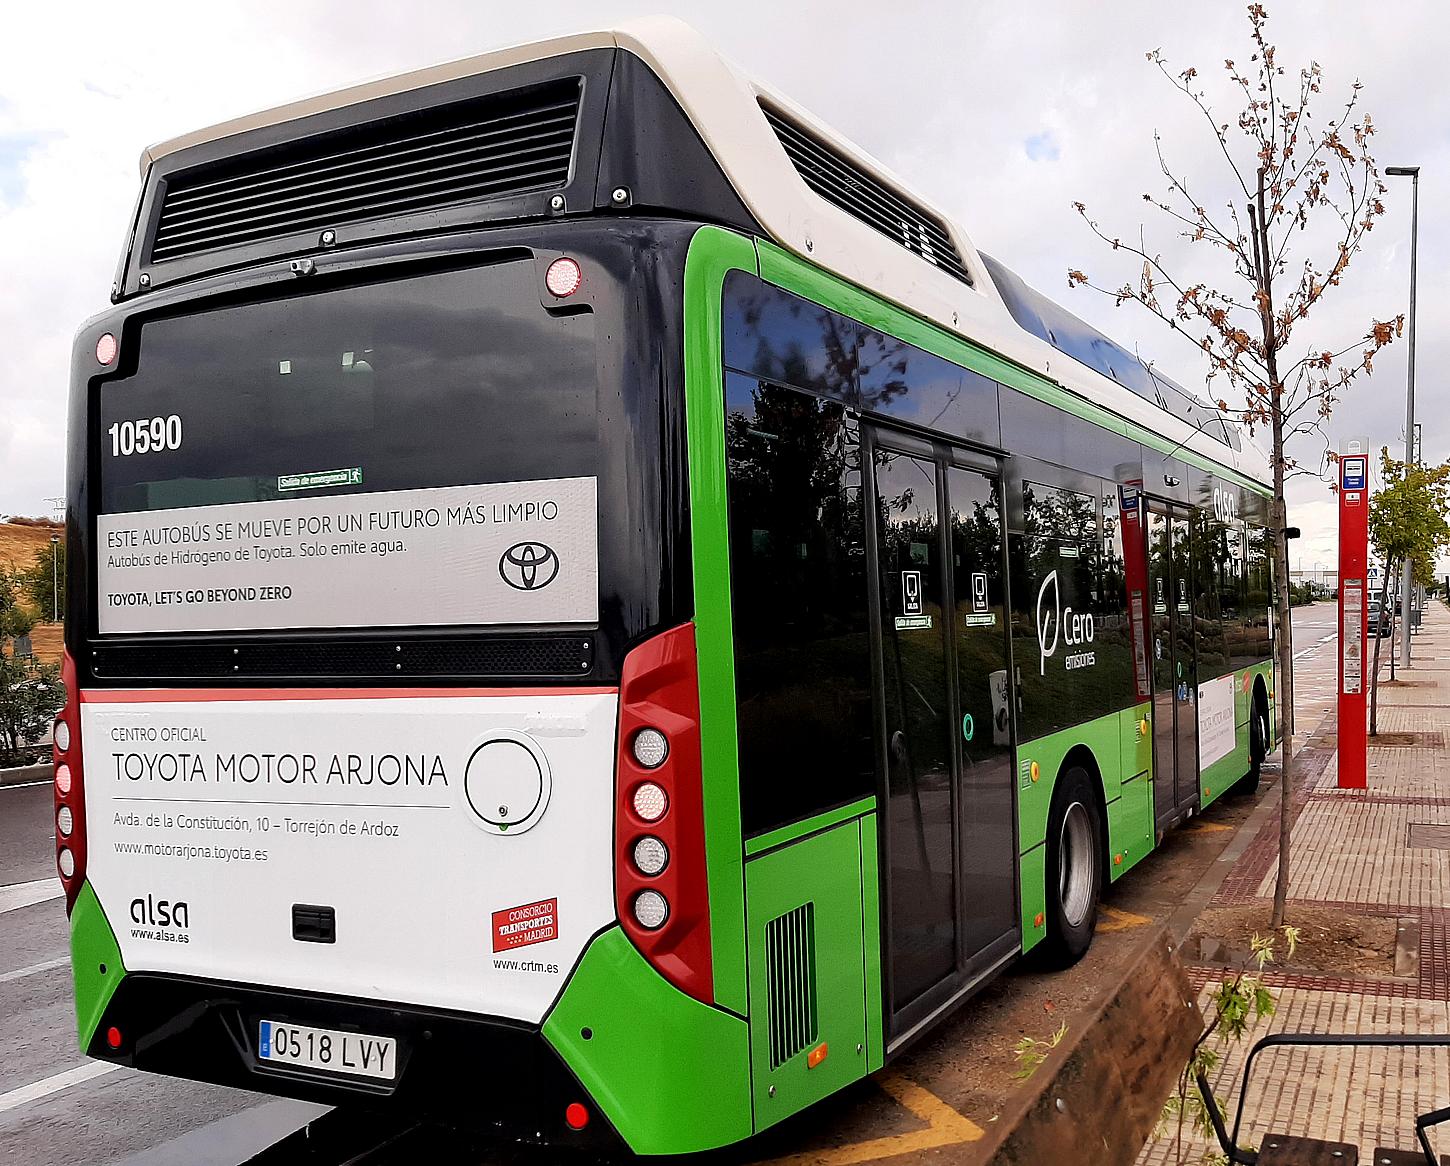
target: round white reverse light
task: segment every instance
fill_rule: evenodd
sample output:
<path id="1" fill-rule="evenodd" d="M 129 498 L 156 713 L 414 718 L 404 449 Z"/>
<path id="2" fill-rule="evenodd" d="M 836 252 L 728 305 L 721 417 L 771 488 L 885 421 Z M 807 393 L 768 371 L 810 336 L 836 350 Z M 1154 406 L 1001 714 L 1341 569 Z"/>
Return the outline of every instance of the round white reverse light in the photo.
<path id="1" fill-rule="evenodd" d="M 546 270 L 545 282 L 550 293 L 559 298 L 567 297 L 575 293 L 582 283 L 582 271 L 577 261 L 568 257 L 562 257 L 554 260 Z"/>
<path id="2" fill-rule="evenodd" d="M 644 768 L 653 769 L 662 764 L 668 754 L 668 741 L 658 729 L 646 728 L 636 733 L 633 739 L 633 751 L 636 761 Z"/>
<path id="3" fill-rule="evenodd" d="M 635 918 L 641 926 L 654 931 L 662 926 L 668 917 L 669 909 L 668 902 L 658 891 L 646 890 L 635 897 L 633 907 Z"/>
<path id="4" fill-rule="evenodd" d="M 58 854 L 58 868 L 61 875 L 67 879 L 73 877 L 75 870 L 75 859 L 71 850 L 63 847 Z"/>
<path id="5" fill-rule="evenodd" d="M 59 832 L 63 837 L 67 837 L 71 834 L 73 827 L 73 815 L 70 807 L 62 805 L 58 811 L 57 816 L 57 827 Z"/>
<path id="6" fill-rule="evenodd" d="M 652 782 L 644 782 L 635 789 L 632 800 L 635 813 L 644 821 L 651 822 L 659 820 L 668 809 L 668 798 L 663 788 Z"/>
<path id="7" fill-rule="evenodd" d="M 54 725 L 53 740 L 56 747 L 60 752 L 66 752 L 70 747 L 70 732 L 67 721 L 57 720 Z"/>
<path id="8" fill-rule="evenodd" d="M 669 852 L 662 840 L 653 836 L 644 836 L 636 842 L 633 853 L 634 863 L 641 873 L 648 876 L 657 875 L 665 869 L 669 860 Z"/>
<path id="9" fill-rule="evenodd" d="M 55 769 L 55 783 L 58 793 L 62 796 L 68 795 L 72 787 L 72 775 L 67 763 L 61 763 Z"/>

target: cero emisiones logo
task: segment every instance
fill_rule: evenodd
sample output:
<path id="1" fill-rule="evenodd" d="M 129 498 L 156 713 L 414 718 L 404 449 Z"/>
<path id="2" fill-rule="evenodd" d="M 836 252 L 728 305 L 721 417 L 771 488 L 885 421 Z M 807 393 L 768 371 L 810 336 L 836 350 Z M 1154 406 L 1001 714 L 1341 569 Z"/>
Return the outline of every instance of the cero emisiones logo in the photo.
<path id="1" fill-rule="evenodd" d="M 1053 569 L 1044 580 L 1039 589 L 1037 600 L 1036 624 L 1040 655 L 1040 675 L 1045 675 L 1045 660 L 1055 654 L 1060 630 L 1060 598 L 1057 571 Z M 1051 643 L 1047 642 L 1049 628 L 1051 632 Z"/>
<path id="2" fill-rule="evenodd" d="M 1053 570 L 1044 579 L 1039 589 L 1036 612 L 1036 626 L 1040 658 L 1040 675 L 1045 675 L 1046 660 L 1055 655 L 1060 638 L 1068 647 L 1079 647 L 1093 642 L 1095 634 L 1095 621 L 1091 614 L 1076 613 L 1070 608 L 1062 609 L 1057 569 Z M 1069 670 L 1095 665 L 1095 651 L 1077 651 L 1065 656 L 1065 667 Z"/>
<path id="3" fill-rule="evenodd" d="M 529 591 L 541 589 L 551 583 L 559 572 L 560 562 L 557 553 L 550 547 L 539 542 L 528 541 L 515 544 L 504 551 L 499 562 L 499 571 L 503 581 L 515 589 Z"/>

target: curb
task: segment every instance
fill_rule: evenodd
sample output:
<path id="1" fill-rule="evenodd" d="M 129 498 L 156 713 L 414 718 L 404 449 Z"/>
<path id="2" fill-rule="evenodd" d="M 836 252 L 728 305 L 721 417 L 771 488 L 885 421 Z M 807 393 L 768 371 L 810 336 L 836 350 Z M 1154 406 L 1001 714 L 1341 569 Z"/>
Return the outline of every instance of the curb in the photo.
<path id="1" fill-rule="evenodd" d="M 0 787 L 17 785 L 40 781 L 49 780 L 53 772 L 51 763 L 40 763 L 34 765 L 4 769 L 0 769 Z"/>
<path id="2" fill-rule="evenodd" d="M 990 1138 L 973 1146 L 960 1161 L 1005 1166 L 1037 1166 L 1042 1163 L 1092 1162 L 1104 1165 L 1134 1163 L 1160 1117 L 1162 1099 L 1171 1093 L 1203 1024 L 1195 996 L 1166 925 L 1157 927 L 1124 962 L 1124 971 L 1098 996 L 1089 1010 L 1087 1023 L 1037 1071 L 1032 1088 L 1022 1091 L 1004 1110 Z"/>

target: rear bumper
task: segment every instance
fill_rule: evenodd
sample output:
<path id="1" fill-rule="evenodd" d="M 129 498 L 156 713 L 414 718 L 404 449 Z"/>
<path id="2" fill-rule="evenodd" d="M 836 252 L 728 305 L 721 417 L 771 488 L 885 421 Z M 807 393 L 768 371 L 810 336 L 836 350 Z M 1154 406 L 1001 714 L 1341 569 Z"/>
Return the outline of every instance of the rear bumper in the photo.
<path id="1" fill-rule="evenodd" d="M 503 1133 L 601 1148 L 623 1146 L 617 1132 L 535 1026 L 431 1009 L 144 972 L 127 974 L 114 992 L 86 1050 L 89 1056 L 152 1072 L 327 1104 L 391 1109 Z M 383 1082 L 265 1064 L 257 1056 L 258 1025 L 263 1018 L 397 1038 L 399 1074 L 394 1082 Z M 583 1132 L 570 1129 L 564 1120 L 565 1108 L 572 1102 L 584 1102 L 591 1118 Z M 123 1035 L 120 1050 L 108 1048 L 106 1033 L 114 1026 Z"/>

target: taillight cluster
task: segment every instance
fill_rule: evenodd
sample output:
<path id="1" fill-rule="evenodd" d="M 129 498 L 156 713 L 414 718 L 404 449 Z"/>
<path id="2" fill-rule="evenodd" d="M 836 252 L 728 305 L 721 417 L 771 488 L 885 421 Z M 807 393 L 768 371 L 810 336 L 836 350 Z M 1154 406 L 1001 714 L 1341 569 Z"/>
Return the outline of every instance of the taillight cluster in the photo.
<path id="1" fill-rule="evenodd" d="M 65 890 L 68 910 L 72 906 L 84 880 L 86 854 L 83 773 L 79 698 L 74 661 L 67 651 L 62 663 L 62 674 L 66 693 L 66 704 L 57 716 L 53 728 L 54 787 L 57 868 Z"/>
<path id="2" fill-rule="evenodd" d="M 698 678 L 693 625 L 686 624 L 662 634 L 633 649 L 625 659 L 621 681 L 616 826 L 616 900 L 622 926 L 638 948 L 663 976 L 686 993 L 705 1001 L 713 999 L 700 744 Z"/>

